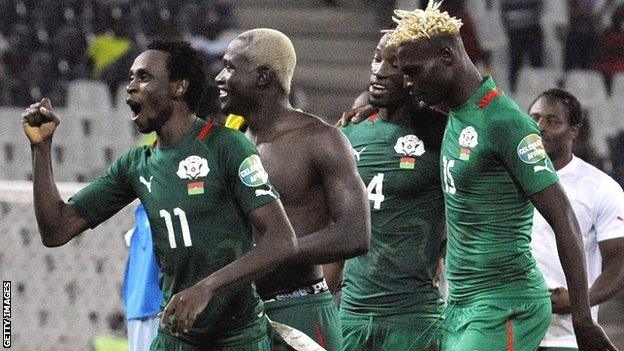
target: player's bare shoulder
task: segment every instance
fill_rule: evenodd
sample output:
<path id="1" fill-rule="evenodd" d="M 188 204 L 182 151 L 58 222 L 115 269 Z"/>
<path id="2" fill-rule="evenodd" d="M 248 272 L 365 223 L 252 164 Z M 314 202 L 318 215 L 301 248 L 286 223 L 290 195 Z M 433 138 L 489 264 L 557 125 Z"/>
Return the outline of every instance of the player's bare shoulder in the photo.
<path id="1" fill-rule="evenodd" d="M 301 142 L 306 145 L 312 147 L 318 152 L 322 153 L 326 151 L 335 152 L 341 149 L 349 150 L 348 146 L 349 144 L 347 139 L 337 128 L 324 121 L 321 117 L 308 113 L 299 111 L 295 111 L 297 118 L 300 122 L 300 127 L 297 131 L 301 138 Z"/>

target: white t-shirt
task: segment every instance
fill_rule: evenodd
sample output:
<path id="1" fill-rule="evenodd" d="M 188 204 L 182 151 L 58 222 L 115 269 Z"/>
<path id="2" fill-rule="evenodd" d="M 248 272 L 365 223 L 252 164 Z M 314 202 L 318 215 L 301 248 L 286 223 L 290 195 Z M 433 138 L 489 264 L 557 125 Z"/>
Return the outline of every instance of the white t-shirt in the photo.
<path id="1" fill-rule="evenodd" d="M 624 192 L 617 182 L 601 171 L 577 157 L 573 157 L 572 161 L 557 172 L 560 182 L 568 197 L 578 220 L 583 238 L 587 268 L 588 286 L 591 287 L 601 272 L 602 258 L 599 249 L 598 243 L 605 240 L 624 237 Z M 543 274 L 549 289 L 560 287 L 567 287 L 566 281 L 562 267 L 558 257 L 554 233 L 549 225 L 536 209 L 534 217 L 531 248 L 539 267 Z M 564 347 L 577 348 L 570 314 L 565 315 L 553 314 L 549 328 L 540 346 L 545 347 Z M 593 319 L 597 320 L 598 306 L 593 306 L 591 312 Z"/>

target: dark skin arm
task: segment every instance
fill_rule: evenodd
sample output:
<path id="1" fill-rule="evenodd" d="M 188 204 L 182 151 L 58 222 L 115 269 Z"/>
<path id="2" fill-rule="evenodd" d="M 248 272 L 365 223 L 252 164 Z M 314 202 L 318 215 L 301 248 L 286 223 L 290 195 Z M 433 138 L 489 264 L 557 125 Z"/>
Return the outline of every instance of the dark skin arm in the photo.
<path id="1" fill-rule="evenodd" d="M 599 242 L 599 247 L 602 257 L 603 269 L 600 275 L 589 290 L 589 300 L 591 306 L 598 305 L 608 300 L 620 291 L 624 285 L 624 265 L 621 264 L 624 260 L 624 238 L 617 238 Z M 562 314 L 567 314 L 571 313 L 571 304 L 568 290 L 564 286 L 551 290 L 551 299 L 553 307 L 553 313 Z"/>
<path id="2" fill-rule="evenodd" d="M 365 120 L 374 113 L 378 112 L 377 108 L 369 104 L 368 105 L 356 107 L 350 109 L 342 114 L 340 120 L 336 123 L 336 127 L 345 126 L 351 123 L 359 123 Z"/>
<path id="3" fill-rule="evenodd" d="M 369 248 L 371 232 L 370 223 L 370 210 L 364 185 L 357 171 L 354 158 L 349 144 L 345 137 L 334 127 L 327 126 L 322 138 L 323 142 L 314 144 L 315 150 L 313 157 L 313 163 L 322 179 L 327 206 L 333 222 L 321 230 L 306 235 L 298 239 L 299 251 L 293 261 L 299 264 L 324 264 L 346 259 L 366 253 Z"/>
<path id="4" fill-rule="evenodd" d="M 585 260 L 579 225 L 568 199 L 560 185 L 556 183 L 537 193 L 530 196 L 531 201 L 553 229 L 560 259 L 570 291 L 570 296 L 572 304 L 572 318 L 577 341 L 580 350 L 616 350 L 600 326 L 593 321 L 590 313 Z"/>
<path id="5" fill-rule="evenodd" d="M 343 272 L 345 260 L 340 261 L 323 265 L 323 273 L 329 289 L 333 296 L 334 295 L 341 291 Z"/>
<path id="6" fill-rule="evenodd" d="M 31 144 L 33 175 L 33 189 L 35 214 L 43 244 L 48 247 L 54 247 L 63 245 L 80 233 L 88 229 L 88 224 L 71 206 L 64 202 L 60 196 L 53 177 L 51 154 L 51 148 L 53 135 L 60 121 L 52 111 L 50 100 L 45 98 L 40 102 L 33 104 L 22 113 L 22 123 L 23 129 Z"/>
<path id="7" fill-rule="evenodd" d="M 297 241 L 292 227 L 286 216 L 281 201 L 277 200 L 253 210 L 248 216 L 251 223 L 257 230 L 259 240 L 251 250 L 235 261 L 218 270 L 191 287 L 173 296 L 161 314 L 161 328 L 170 327 L 174 335 L 178 336 L 187 331 L 192 327 L 197 315 L 204 310 L 214 295 L 250 282 L 269 272 L 279 264 L 292 257 L 297 252 Z"/>

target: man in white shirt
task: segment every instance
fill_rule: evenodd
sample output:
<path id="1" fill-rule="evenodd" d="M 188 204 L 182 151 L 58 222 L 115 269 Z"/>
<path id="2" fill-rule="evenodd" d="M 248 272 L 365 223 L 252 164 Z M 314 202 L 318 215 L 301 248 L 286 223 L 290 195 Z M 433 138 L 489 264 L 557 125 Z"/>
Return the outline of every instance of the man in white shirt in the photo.
<path id="1" fill-rule="evenodd" d="M 552 89 L 542 93 L 530 107 L 529 113 L 538 124 L 542 134 L 544 147 L 554 166 L 563 187 L 572 205 L 581 228 L 585 250 L 590 302 L 592 306 L 592 316 L 596 321 L 598 313 L 598 305 L 615 295 L 624 285 L 624 212 L 624 193 L 619 185 L 605 173 L 573 155 L 572 146 L 582 126 L 582 111 L 578 100 L 568 92 L 558 89 Z M 540 345 L 540 350 L 577 350 L 570 312 L 570 304 L 565 277 L 557 254 L 554 233 L 541 214 L 535 210 L 531 248 L 551 293 L 553 313 L 549 329 Z M 533 172 L 554 172 L 546 165 L 535 164 Z"/>

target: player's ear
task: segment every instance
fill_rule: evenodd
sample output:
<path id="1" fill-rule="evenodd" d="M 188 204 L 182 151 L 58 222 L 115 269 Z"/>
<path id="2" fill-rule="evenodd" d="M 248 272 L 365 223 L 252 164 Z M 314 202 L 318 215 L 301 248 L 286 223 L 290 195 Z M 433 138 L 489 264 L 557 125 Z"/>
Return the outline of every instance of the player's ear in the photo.
<path id="1" fill-rule="evenodd" d="M 184 96 L 189 86 L 189 82 L 187 79 L 183 79 L 178 81 L 173 82 L 170 86 L 170 92 L 173 97 L 174 100 L 178 100 L 183 99 Z"/>
<path id="2" fill-rule="evenodd" d="M 257 70 L 257 84 L 259 87 L 263 87 L 267 85 L 274 79 L 275 75 L 273 71 L 267 66 L 260 66 Z"/>
<path id="3" fill-rule="evenodd" d="M 579 124 L 574 124 L 570 126 L 570 131 L 572 139 L 573 140 L 577 140 L 580 134 L 580 130 L 582 126 L 583 123 Z"/>

